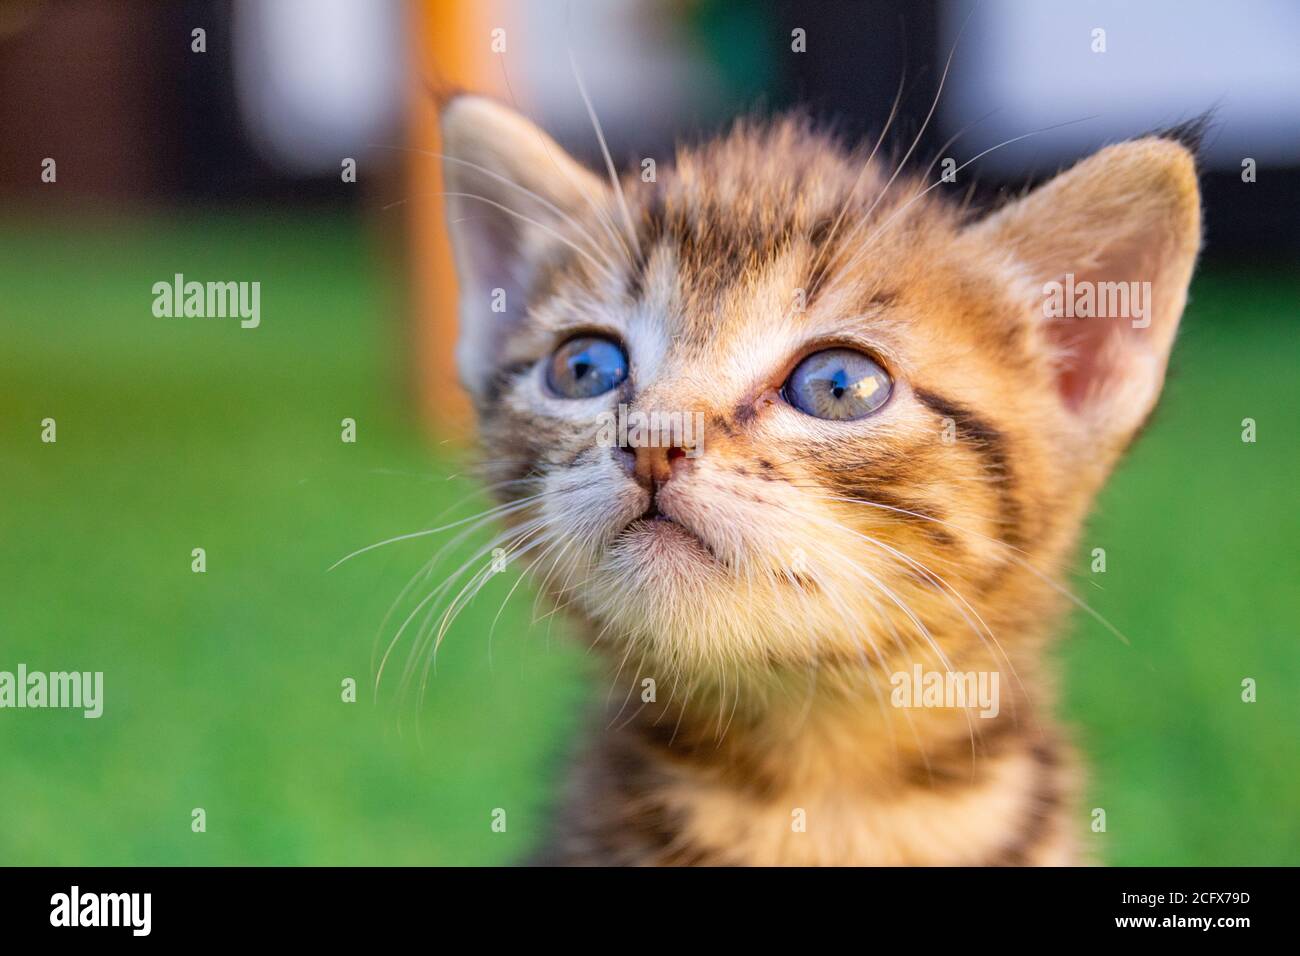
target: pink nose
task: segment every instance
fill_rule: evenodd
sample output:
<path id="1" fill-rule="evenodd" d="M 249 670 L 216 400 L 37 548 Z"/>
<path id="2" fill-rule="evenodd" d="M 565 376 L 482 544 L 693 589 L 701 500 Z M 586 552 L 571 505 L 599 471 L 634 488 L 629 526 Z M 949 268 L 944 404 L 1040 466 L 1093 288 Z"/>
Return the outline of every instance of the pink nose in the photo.
<path id="1" fill-rule="evenodd" d="M 635 460 L 633 474 L 638 483 L 652 492 L 670 480 L 673 474 L 675 463 L 685 459 L 685 451 L 678 446 L 660 447 L 638 447 L 634 449 Z"/>

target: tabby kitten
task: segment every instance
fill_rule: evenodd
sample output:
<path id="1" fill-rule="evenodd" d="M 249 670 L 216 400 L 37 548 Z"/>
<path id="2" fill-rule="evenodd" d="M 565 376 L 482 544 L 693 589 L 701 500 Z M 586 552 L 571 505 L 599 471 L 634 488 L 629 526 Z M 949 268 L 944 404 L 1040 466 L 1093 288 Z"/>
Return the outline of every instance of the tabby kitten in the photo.
<path id="1" fill-rule="evenodd" d="M 660 165 L 654 181 L 593 175 L 523 117 L 483 97 L 459 96 L 443 112 L 446 190 L 462 307 L 458 367 L 475 404 L 491 479 L 514 524 L 507 551 L 582 622 L 607 661 L 613 689 L 541 860 L 558 864 L 1061 864 L 1076 861 L 1088 819 L 1074 803 L 1078 772 L 1052 716 L 1053 689 L 1040 657 L 1068 597 L 1061 584 L 1091 500 L 1156 403 L 1201 239 L 1194 156 L 1174 133 L 1113 145 L 982 219 L 869 155 L 847 152 L 797 119 L 746 125 Z M 620 405 L 624 414 L 661 412 L 704 422 L 702 440 L 607 440 Z M 1076 315 L 1132 292 L 1122 316 L 1077 319 L 1047 314 L 1063 288 Z"/>

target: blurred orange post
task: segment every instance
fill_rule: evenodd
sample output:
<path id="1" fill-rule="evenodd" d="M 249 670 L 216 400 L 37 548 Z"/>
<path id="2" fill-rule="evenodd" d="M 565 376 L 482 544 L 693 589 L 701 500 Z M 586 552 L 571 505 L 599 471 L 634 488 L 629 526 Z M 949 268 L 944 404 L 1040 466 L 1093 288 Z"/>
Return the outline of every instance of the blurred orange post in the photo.
<path id="1" fill-rule="evenodd" d="M 456 440 L 469 435 L 469 402 L 458 382 L 453 355 L 457 331 L 456 287 L 453 261 L 445 226 L 441 162 L 432 153 L 441 152 L 434 90 L 467 90 L 490 93 L 503 84 L 501 70 L 490 48 L 494 3 L 457 0 L 413 0 L 409 8 L 414 69 L 409 93 L 408 128 L 410 151 L 405 171 L 409 200 L 411 291 L 417 384 L 420 404 L 437 436 Z"/>

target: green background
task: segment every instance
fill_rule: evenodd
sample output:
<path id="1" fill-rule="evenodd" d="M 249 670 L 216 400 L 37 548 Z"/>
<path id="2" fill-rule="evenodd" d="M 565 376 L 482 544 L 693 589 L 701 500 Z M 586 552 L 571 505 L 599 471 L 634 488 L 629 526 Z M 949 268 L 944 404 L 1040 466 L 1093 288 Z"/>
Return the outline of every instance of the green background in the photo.
<path id="1" fill-rule="evenodd" d="M 95 721 L 61 710 L 0 710 L 0 864 L 487 864 L 515 860 L 536 841 L 585 699 L 602 695 L 589 660 L 553 618 L 533 625 L 533 593 L 522 586 L 505 607 L 488 655 L 487 631 L 514 577 L 496 579 L 451 629 L 423 699 L 385 679 L 378 702 L 371 690 L 377 631 L 395 597 L 436 548 L 429 537 L 390 545 L 325 570 L 355 548 L 483 508 L 461 454 L 428 439 L 413 409 L 401 295 L 368 225 L 338 216 L 263 217 L 205 214 L 68 224 L 10 219 L 0 230 L 0 669 L 105 671 L 105 714 Z M 1210 266 L 1197 278 L 1162 411 L 1102 497 L 1081 547 L 1074 589 L 1133 640 L 1129 647 L 1080 612 L 1059 651 L 1067 715 L 1091 765 L 1087 806 L 1106 809 L 1107 833 L 1081 832 L 1103 861 L 1115 864 L 1300 864 L 1300 667 L 1295 624 L 1300 615 L 1296 315 L 1300 284 L 1293 275 Z M 191 277 L 261 280 L 262 327 L 243 331 L 234 319 L 154 319 L 150 286 L 180 271 Z M 1107 574 L 1087 573 L 1090 548 L 1107 549 Z M 358 420 L 357 444 L 340 442 L 341 418 Z M 58 420 L 57 444 L 39 441 L 42 418 Z M 1241 703 L 1242 678 L 1258 680 L 1258 703 Z M 358 680 L 359 703 L 340 701 L 343 678 Z M 192 548 L 207 549 L 207 573 L 191 573 Z M 1258 421 L 1257 443 L 1239 440 L 1244 417 Z M 207 832 L 190 831 L 194 807 L 206 810 Z M 494 809 L 506 810 L 506 833 L 490 829 Z"/>

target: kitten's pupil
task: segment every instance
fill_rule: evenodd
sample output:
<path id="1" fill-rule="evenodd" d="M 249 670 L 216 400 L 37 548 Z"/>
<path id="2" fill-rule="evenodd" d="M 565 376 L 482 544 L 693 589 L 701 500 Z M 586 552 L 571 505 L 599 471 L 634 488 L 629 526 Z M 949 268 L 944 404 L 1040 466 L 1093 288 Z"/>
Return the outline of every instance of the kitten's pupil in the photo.
<path id="1" fill-rule="evenodd" d="M 592 366 L 590 363 L 579 358 L 575 360 L 571 366 L 576 378 L 581 379 L 591 370 Z"/>
<path id="2" fill-rule="evenodd" d="M 835 399 L 838 400 L 842 398 L 847 386 L 845 370 L 841 369 L 835 373 L 832 379 L 831 391 Z"/>

